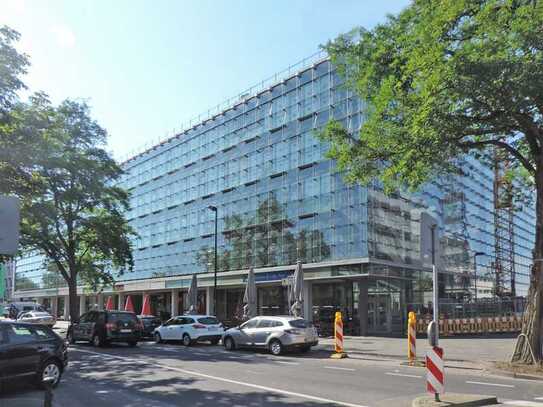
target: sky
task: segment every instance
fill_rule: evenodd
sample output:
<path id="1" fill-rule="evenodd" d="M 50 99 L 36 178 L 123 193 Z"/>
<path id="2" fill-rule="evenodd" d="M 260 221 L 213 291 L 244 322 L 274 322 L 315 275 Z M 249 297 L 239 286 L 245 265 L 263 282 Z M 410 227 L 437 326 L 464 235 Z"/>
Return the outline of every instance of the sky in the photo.
<path id="1" fill-rule="evenodd" d="M 272 0 L 268 1 L 242 0 L 221 1 L 201 0 L 114 0 L 0 0 L 0 25 L 6 24 L 23 35 L 17 49 L 30 55 L 32 65 L 24 80 L 31 92 L 44 90 L 55 104 L 67 98 L 87 100 L 92 109 L 92 116 L 109 132 L 108 149 L 116 158 L 122 160 L 169 136 L 190 119 L 295 63 L 319 51 L 319 45 L 357 26 L 370 28 L 385 20 L 387 14 L 398 12 L 408 4 L 408 0 Z"/>

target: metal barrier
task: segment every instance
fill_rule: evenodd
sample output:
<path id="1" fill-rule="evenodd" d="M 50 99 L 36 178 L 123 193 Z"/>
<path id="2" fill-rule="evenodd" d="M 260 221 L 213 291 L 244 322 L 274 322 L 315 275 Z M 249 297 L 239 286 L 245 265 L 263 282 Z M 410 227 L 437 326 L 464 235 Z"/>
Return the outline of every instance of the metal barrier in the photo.
<path id="1" fill-rule="evenodd" d="M 503 316 L 499 317 L 451 319 L 440 319 L 439 322 L 440 335 L 444 337 L 454 335 L 468 335 L 494 333 L 513 333 L 520 332 L 522 328 L 522 318 L 518 316 Z M 415 326 L 417 334 L 426 334 L 428 325 L 431 320 L 422 318 L 416 320 Z"/>

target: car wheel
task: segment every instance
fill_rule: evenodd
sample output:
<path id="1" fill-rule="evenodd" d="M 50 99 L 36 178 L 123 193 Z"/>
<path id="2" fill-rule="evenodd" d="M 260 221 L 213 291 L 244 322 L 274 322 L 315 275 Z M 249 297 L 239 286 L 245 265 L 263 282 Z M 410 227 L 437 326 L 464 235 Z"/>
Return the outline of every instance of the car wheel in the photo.
<path id="1" fill-rule="evenodd" d="M 159 344 L 162 343 L 162 339 L 160 333 L 156 332 L 154 335 L 154 339 L 155 343 Z"/>
<path id="2" fill-rule="evenodd" d="M 269 349 L 272 354 L 278 356 L 276 355 L 280 355 L 283 351 L 283 347 L 280 341 L 276 339 L 273 339 L 269 344 Z"/>
<path id="3" fill-rule="evenodd" d="M 137 341 L 129 341 L 128 344 L 131 347 L 136 347 L 138 343 Z"/>
<path id="4" fill-rule="evenodd" d="M 92 345 L 95 347 L 101 347 L 104 345 L 103 341 L 100 336 L 101 335 L 95 334 L 94 333 L 92 340 Z"/>
<path id="5" fill-rule="evenodd" d="M 75 344 L 76 342 L 75 337 L 74 339 L 73 333 L 72 331 L 68 331 L 67 336 L 67 341 L 71 344 Z"/>
<path id="6" fill-rule="evenodd" d="M 47 360 L 41 367 L 37 374 L 38 383 L 41 387 L 45 387 L 49 386 L 53 388 L 57 386 L 60 380 L 62 374 L 62 370 L 60 365 L 58 361 L 54 360 Z"/>
<path id="7" fill-rule="evenodd" d="M 224 340 L 224 346 L 226 350 L 231 351 L 235 350 L 236 347 L 235 344 L 234 340 L 230 337 L 226 337 Z"/>
<path id="8" fill-rule="evenodd" d="M 190 346 L 192 343 L 192 341 L 190 337 L 187 333 L 185 333 L 182 338 L 182 342 L 184 346 Z"/>
<path id="9" fill-rule="evenodd" d="M 213 339 L 210 341 L 212 345 L 217 345 L 219 343 L 220 339 Z"/>

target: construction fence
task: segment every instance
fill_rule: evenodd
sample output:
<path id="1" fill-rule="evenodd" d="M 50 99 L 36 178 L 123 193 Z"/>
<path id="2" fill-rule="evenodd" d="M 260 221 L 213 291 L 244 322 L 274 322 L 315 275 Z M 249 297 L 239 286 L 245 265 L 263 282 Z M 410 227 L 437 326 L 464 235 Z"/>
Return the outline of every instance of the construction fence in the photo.
<path id="1" fill-rule="evenodd" d="M 455 319 L 440 319 L 439 324 L 439 331 L 441 336 L 447 336 L 467 334 L 509 333 L 516 333 L 521 331 L 522 325 L 522 317 L 518 316 L 503 316 L 501 317 L 471 318 Z M 417 334 L 426 334 L 428 326 L 432 319 L 418 319 L 416 326 Z"/>
<path id="2" fill-rule="evenodd" d="M 476 302 L 464 303 L 440 303 L 439 314 L 440 314 L 439 327 L 442 336 L 496 333 L 517 333 L 521 331 L 522 325 L 522 317 L 526 304 L 526 300 L 523 296 L 514 298 L 501 298 L 483 299 Z M 411 304 L 411 308 L 417 312 L 417 325 L 416 329 L 418 334 L 426 334 L 428 325 L 432 318 L 432 306 L 426 307 L 420 304 Z"/>

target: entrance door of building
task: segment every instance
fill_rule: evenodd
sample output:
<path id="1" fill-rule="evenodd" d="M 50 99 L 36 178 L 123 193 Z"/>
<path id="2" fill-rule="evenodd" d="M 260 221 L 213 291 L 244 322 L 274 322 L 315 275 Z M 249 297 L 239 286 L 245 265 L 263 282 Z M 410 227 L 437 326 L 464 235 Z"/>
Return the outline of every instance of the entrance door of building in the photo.
<path id="1" fill-rule="evenodd" d="M 377 334 L 390 333 L 391 331 L 391 300 L 389 294 L 370 294 L 368 298 L 368 332 Z"/>

